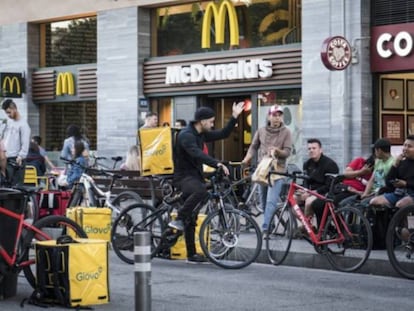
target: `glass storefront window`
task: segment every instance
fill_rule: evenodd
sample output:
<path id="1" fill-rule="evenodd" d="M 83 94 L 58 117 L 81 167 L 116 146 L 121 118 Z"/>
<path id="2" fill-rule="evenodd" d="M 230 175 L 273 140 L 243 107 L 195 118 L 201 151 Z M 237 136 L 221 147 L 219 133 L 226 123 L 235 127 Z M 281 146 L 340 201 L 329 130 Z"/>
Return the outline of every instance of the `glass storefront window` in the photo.
<path id="1" fill-rule="evenodd" d="M 57 66 L 61 66 L 78 64 L 97 63 L 97 28 L 96 17 L 88 17 L 86 18 L 82 18 L 49 23 L 41 25 L 42 33 L 45 43 L 42 49 L 42 66 L 50 67 Z"/>
<path id="2" fill-rule="evenodd" d="M 206 31 L 210 34 L 210 46 L 203 49 L 201 44 L 203 28 L 203 21 L 209 1 L 198 2 L 190 4 L 166 7 L 155 9 L 153 16 L 156 20 L 156 34 L 154 56 L 163 56 L 196 53 L 206 51 L 218 51 L 239 48 L 249 48 L 297 43 L 301 41 L 301 17 L 300 0 L 282 0 L 278 1 L 250 0 L 243 1 L 239 0 L 229 1 L 235 9 L 239 34 L 239 46 L 230 46 L 230 28 L 228 15 L 225 15 L 226 21 L 224 27 L 225 37 L 224 44 L 215 44 L 215 37 L 217 33 L 212 18 L 210 29 Z M 223 1 L 219 2 L 218 6 L 222 5 Z"/>
<path id="3" fill-rule="evenodd" d="M 44 130 L 45 134 L 42 134 L 46 150 L 53 151 L 60 151 L 63 146 L 63 142 L 66 137 L 66 129 L 71 124 L 79 126 L 85 135 L 89 140 L 91 150 L 96 150 L 97 133 L 96 112 L 96 102 L 61 102 L 63 103 L 45 104 L 42 110 L 44 110 L 45 122 L 46 126 Z"/>

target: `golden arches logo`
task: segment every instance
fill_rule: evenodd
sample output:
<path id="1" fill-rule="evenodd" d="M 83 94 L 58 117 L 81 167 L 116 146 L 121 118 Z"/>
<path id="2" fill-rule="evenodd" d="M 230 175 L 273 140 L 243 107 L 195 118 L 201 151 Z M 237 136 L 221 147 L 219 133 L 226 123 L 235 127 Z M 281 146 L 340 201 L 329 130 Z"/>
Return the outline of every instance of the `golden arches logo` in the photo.
<path id="1" fill-rule="evenodd" d="M 3 81 L 2 88 L 5 92 L 9 93 L 14 94 L 14 85 L 16 85 L 16 94 L 20 95 L 21 93 L 21 87 L 20 82 L 17 76 L 9 77 L 11 76 L 6 76 Z"/>
<path id="2" fill-rule="evenodd" d="M 73 74 L 70 72 L 62 72 L 57 75 L 56 89 L 56 95 L 59 96 L 66 94 L 69 95 L 73 95 L 75 94 L 75 90 Z"/>
<path id="3" fill-rule="evenodd" d="M 212 2 L 209 3 L 206 8 L 203 20 L 202 29 L 202 36 L 201 43 L 203 49 L 210 48 L 210 36 L 211 20 L 214 19 L 215 31 L 215 40 L 216 44 L 223 44 L 224 42 L 225 33 L 226 15 L 227 15 L 229 19 L 230 37 L 230 45 L 235 46 L 239 45 L 239 32 L 237 14 L 235 9 L 230 0 L 225 0 L 219 4 Z"/>

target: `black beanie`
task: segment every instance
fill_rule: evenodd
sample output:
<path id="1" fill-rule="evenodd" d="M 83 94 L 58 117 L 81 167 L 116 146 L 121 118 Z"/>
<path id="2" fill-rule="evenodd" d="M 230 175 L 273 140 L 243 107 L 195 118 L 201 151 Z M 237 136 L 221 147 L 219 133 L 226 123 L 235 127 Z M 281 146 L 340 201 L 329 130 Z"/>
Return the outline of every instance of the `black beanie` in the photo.
<path id="1" fill-rule="evenodd" d="M 194 121 L 199 121 L 212 118 L 213 117 L 215 117 L 215 111 L 208 107 L 201 107 L 197 109 L 194 116 Z"/>

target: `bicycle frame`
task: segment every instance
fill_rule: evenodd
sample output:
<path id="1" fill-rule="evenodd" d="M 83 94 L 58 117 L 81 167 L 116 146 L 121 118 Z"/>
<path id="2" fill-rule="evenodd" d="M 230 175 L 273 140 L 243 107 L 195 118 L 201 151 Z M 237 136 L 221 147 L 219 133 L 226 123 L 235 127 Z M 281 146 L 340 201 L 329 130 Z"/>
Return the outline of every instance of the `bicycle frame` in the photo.
<path id="1" fill-rule="evenodd" d="M 299 218 L 299 219 L 304 226 L 309 236 L 311 241 L 316 245 L 322 245 L 334 243 L 342 243 L 345 239 L 345 237 L 338 222 L 338 218 L 334 211 L 334 206 L 332 200 L 316 192 L 299 185 L 293 180 L 290 183 L 287 199 L 285 204 L 290 204 L 290 207 L 295 211 L 295 217 Z M 312 226 L 308 218 L 304 214 L 304 213 L 297 203 L 295 197 L 295 192 L 299 190 L 307 193 L 325 201 L 323 213 L 320 224 L 319 225 L 319 229 L 317 233 L 312 230 Z M 338 233 L 338 237 L 334 239 L 326 240 L 321 240 L 329 213 L 331 215 Z M 350 234 L 348 227 L 344 222 L 344 221 L 342 218 L 339 219 L 343 225 L 342 227 Z"/>
<path id="2" fill-rule="evenodd" d="M 38 235 L 42 237 L 46 240 L 52 239 L 48 235 L 32 225 L 24 221 L 24 214 L 16 213 L 9 210 L 3 207 L 0 207 L 0 214 L 6 215 L 6 216 L 14 219 L 18 221 L 18 226 L 16 235 L 16 239 L 11 256 L 4 248 L 0 243 L 0 255 L 4 260 L 11 268 L 13 266 L 21 268 L 28 266 L 34 263 L 34 260 L 35 259 L 19 263 L 17 261 L 18 247 L 21 239 L 19 238 L 22 236 L 23 228 L 34 232 Z"/>
<path id="3" fill-rule="evenodd" d="M 102 198 L 105 198 L 105 204 L 118 214 L 120 213 L 120 209 L 111 202 L 111 190 L 105 191 L 104 191 L 98 187 L 92 177 L 85 173 L 82 173 L 81 177 L 78 183 L 79 184 L 83 185 L 84 189 L 84 196 L 85 198 L 85 193 L 88 201 L 88 205 L 90 204 L 90 200 L 89 195 L 90 195 L 90 191 L 92 191 Z M 113 180 L 108 188 L 110 189 L 112 188 Z"/>

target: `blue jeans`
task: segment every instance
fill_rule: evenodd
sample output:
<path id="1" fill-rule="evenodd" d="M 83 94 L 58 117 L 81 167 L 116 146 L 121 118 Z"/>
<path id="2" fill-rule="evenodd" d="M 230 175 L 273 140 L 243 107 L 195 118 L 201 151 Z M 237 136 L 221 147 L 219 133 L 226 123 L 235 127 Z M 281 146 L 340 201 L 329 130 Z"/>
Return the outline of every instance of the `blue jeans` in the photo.
<path id="1" fill-rule="evenodd" d="M 272 187 L 269 186 L 267 190 L 266 205 L 264 213 L 264 218 L 262 226 L 262 230 L 268 230 L 268 228 L 271 218 L 273 214 L 276 210 L 280 201 L 280 194 L 285 180 L 286 179 L 282 178 L 275 181 L 274 182 Z"/>

